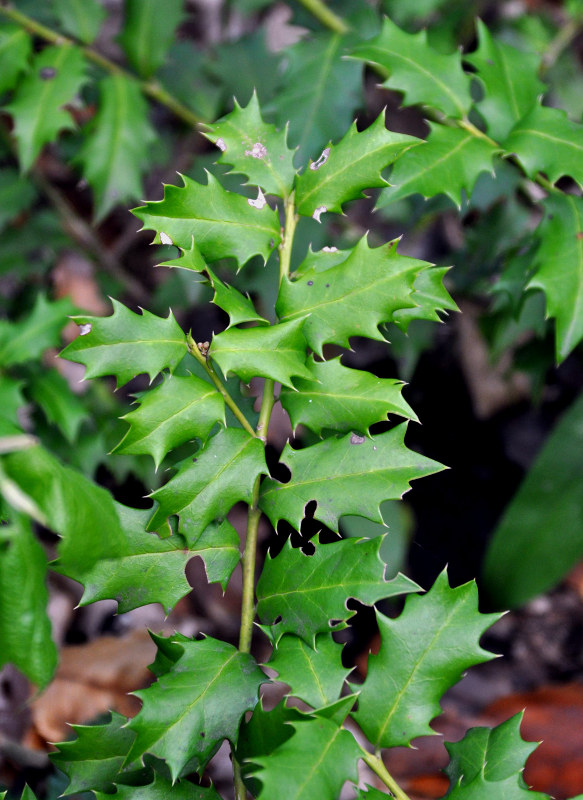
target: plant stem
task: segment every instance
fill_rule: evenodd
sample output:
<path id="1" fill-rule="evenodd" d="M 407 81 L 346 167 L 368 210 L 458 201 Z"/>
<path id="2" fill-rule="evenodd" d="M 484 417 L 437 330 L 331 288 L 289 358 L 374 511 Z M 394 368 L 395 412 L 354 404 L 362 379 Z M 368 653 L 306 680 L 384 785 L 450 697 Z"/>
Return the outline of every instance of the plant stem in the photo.
<path id="1" fill-rule="evenodd" d="M 280 286 L 284 278 L 290 277 L 289 276 L 293 239 L 298 219 L 298 217 L 295 212 L 294 199 L 294 194 L 293 192 L 284 200 L 285 224 L 282 240 L 279 246 L 280 272 Z"/>
<path id="2" fill-rule="evenodd" d="M 199 362 L 217 389 L 221 394 L 226 404 L 245 430 L 255 438 L 256 434 L 244 415 L 235 402 L 205 356 L 203 356 L 197 344 L 189 333 L 187 336 L 187 344 L 189 353 Z"/>
<path id="3" fill-rule="evenodd" d="M 72 39 L 51 29 L 19 11 L 13 8 L 0 5 L 0 14 L 10 19 L 31 34 L 35 35 L 56 46 L 66 45 L 79 47 L 87 59 L 91 61 L 109 73 L 121 75 L 136 82 L 143 93 L 167 108 L 176 116 L 192 127 L 196 125 L 203 120 L 173 96 L 155 80 L 141 80 L 135 75 L 99 53 L 87 45 L 78 44 Z"/>
<path id="4" fill-rule="evenodd" d="M 546 50 L 543 54 L 539 73 L 541 76 L 554 65 L 562 53 L 572 42 L 579 32 L 583 23 L 583 17 L 577 16 L 568 20 L 559 30 L 548 46 Z"/>
<path id="5" fill-rule="evenodd" d="M 338 15 L 329 9 L 322 0 L 299 0 L 300 4 L 307 10 L 326 27 L 335 32 L 341 34 L 347 33 L 351 27 Z"/>
<path id="6" fill-rule="evenodd" d="M 403 791 L 390 774 L 386 768 L 380 756 L 375 755 L 368 753 L 363 747 L 362 749 L 364 754 L 362 758 L 366 763 L 388 788 L 393 796 L 398 800 L 410 800 L 409 796 Z"/>

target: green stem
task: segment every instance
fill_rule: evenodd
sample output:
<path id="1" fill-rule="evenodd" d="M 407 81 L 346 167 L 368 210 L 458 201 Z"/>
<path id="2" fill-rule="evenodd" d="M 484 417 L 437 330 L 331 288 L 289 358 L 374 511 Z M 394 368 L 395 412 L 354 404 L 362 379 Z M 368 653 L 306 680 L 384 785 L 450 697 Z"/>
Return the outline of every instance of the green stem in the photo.
<path id="1" fill-rule="evenodd" d="M 130 72 L 121 67 L 89 46 L 78 44 L 72 39 L 51 29 L 19 11 L 13 8 L 0 5 L 0 14 L 8 18 L 20 26 L 29 33 L 43 39 L 48 43 L 58 46 L 66 45 L 79 47 L 87 59 L 111 74 L 121 75 L 137 83 L 143 93 L 164 106 L 190 126 L 195 126 L 203 120 L 175 98 L 155 80 L 142 80 Z"/>
<path id="2" fill-rule="evenodd" d="M 293 191 L 284 201 L 285 219 L 285 225 L 282 240 L 279 246 L 280 274 L 280 286 L 284 278 L 289 277 L 293 239 L 296 227 L 298 221 L 298 217 L 295 212 L 294 199 Z"/>
<path id="3" fill-rule="evenodd" d="M 351 27 L 338 15 L 329 9 L 322 0 L 299 0 L 300 4 L 307 10 L 326 27 L 335 32 L 341 34 L 347 33 Z"/>
<path id="4" fill-rule="evenodd" d="M 559 30 L 554 38 L 552 39 L 542 57 L 541 65 L 539 73 L 541 76 L 554 65 L 564 50 L 568 47 L 579 32 L 583 23 L 583 18 L 578 16 L 568 20 Z"/>
<path id="5" fill-rule="evenodd" d="M 409 796 L 404 792 L 387 770 L 380 756 L 374 755 L 369 753 L 362 747 L 364 755 L 362 757 L 365 762 L 387 787 L 396 800 L 410 800 Z"/>
<path id="6" fill-rule="evenodd" d="M 246 418 L 233 399 L 205 356 L 203 356 L 197 344 L 189 333 L 187 336 L 187 344 L 189 353 L 199 362 L 217 389 L 221 394 L 226 404 L 245 430 L 251 435 L 255 437 L 256 433 Z"/>

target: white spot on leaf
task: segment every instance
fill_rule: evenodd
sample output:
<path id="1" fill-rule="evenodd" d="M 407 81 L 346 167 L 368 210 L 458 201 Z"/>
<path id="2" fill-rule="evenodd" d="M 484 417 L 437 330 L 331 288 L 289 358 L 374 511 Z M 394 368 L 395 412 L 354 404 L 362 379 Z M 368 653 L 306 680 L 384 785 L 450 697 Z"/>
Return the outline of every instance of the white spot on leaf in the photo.
<path id="1" fill-rule="evenodd" d="M 160 232 L 160 240 L 161 244 L 166 245 L 173 245 L 173 242 L 169 235 L 164 232 Z"/>
<path id="2" fill-rule="evenodd" d="M 246 150 L 245 153 L 246 156 L 250 156 L 257 159 L 264 159 L 267 155 L 267 148 L 262 143 L 258 142 L 252 145 L 251 150 Z"/>
<path id="3" fill-rule="evenodd" d="M 80 335 L 82 336 L 86 335 L 90 333 L 92 329 L 92 325 L 89 323 L 85 324 L 79 325 L 80 329 Z"/>
<path id="4" fill-rule="evenodd" d="M 338 252 L 338 248 L 334 246 L 326 246 L 322 248 L 322 252 L 332 253 L 337 252 Z"/>
<path id="5" fill-rule="evenodd" d="M 314 210 L 312 217 L 319 223 L 321 222 L 321 218 L 320 220 L 321 215 L 327 211 L 327 208 L 324 206 L 320 206 Z"/>
<path id="6" fill-rule="evenodd" d="M 359 445 L 364 443 L 366 438 L 355 433 L 352 433 L 350 439 L 350 443 L 353 445 Z"/>
<path id="7" fill-rule="evenodd" d="M 262 209 L 266 204 L 266 200 L 265 196 L 260 187 L 258 187 L 258 195 L 257 199 L 253 200 L 254 199 L 248 199 L 248 204 L 253 207 L 258 209 Z"/>
<path id="8" fill-rule="evenodd" d="M 215 144 L 222 152 L 225 152 L 227 148 L 223 138 L 218 138 Z"/>
<path id="9" fill-rule="evenodd" d="M 327 161 L 330 154 L 331 147 L 326 147 L 322 152 L 319 158 L 315 161 L 310 164 L 309 168 L 314 171 L 320 169 Z"/>

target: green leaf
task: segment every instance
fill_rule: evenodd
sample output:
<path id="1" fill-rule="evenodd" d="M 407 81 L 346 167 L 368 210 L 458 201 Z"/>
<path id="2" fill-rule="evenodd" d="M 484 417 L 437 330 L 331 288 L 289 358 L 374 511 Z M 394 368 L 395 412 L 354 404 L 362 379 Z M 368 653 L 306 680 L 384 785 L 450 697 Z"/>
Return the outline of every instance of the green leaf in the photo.
<path id="1" fill-rule="evenodd" d="M 420 104 L 439 111 L 450 117 L 465 118 L 472 104 L 469 87 L 471 79 L 462 71 L 460 51 L 447 55 L 438 52 L 428 44 L 426 30 L 413 34 L 408 34 L 395 25 L 389 18 L 385 17 L 381 33 L 375 38 L 356 46 L 351 52 L 352 56 L 383 68 L 390 75 L 382 85 L 403 93 L 405 106 Z"/>
<path id="2" fill-rule="evenodd" d="M 379 654 L 369 656 L 367 677 L 360 689 L 358 710 L 352 715 L 375 748 L 408 745 L 417 736 L 436 735 L 428 723 L 441 712 L 439 701 L 446 690 L 459 681 L 464 671 L 473 665 L 495 657 L 477 644 L 482 634 L 500 615 L 494 614 L 483 615 L 478 612 L 478 599 L 475 581 L 451 590 L 444 570 L 428 594 L 408 597 L 404 610 L 398 619 L 392 620 L 377 612 L 381 643 Z"/>
<path id="3" fill-rule="evenodd" d="M 216 123 L 205 125 L 207 138 L 219 147 L 222 153 L 218 162 L 233 165 L 231 172 L 246 175 L 248 182 L 259 186 L 266 192 L 283 198 L 287 196 L 291 190 L 296 173 L 293 164 L 294 151 L 287 146 L 287 127 L 279 132 L 274 125 L 263 122 L 256 93 L 254 92 L 247 106 L 243 108 L 235 101 L 234 110 Z"/>
<path id="4" fill-rule="evenodd" d="M 113 558 L 119 551 L 123 535 L 112 497 L 109 493 L 72 469 L 64 466 L 39 445 L 3 457 L 1 465 L 5 474 L 36 507 L 39 513 L 38 520 L 62 537 L 56 569 L 63 574 L 81 581 L 84 574 L 103 558 Z"/>
<path id="5" fill-rule="evenodd" d="M 454 743 L 444 743 L 450 756 L 450 762 L 445 771 L 450 780 L 450 793 L 448 797 L 470 798 L 487 797 L 485 790 L 490 787 L 490 796 L 514 798 L 546 798 L 546 795 L 528 793 L 521 776 L 525 762 L 531 753 L 538 747 L 538 743 L 524 742 L 519 734 L 523 713 L 519 713 L 494 728 L 477 727 L 469 730 L 461 741 Z"/>
<path id="6" fill-rule="evenodd" d="M 538 78 L 540 55 L 524 52 L 493 38 L 485 25 L 478 18 L 477 29 L 479 44 L 477 50 L 469 55 L 464 55 L 464 60 L 470 64 L 477 70 L 477 74 L 484 87 L 485 97 L 477 103 L 477 107 L 486 122 L 489 135 L 499 141 L 504 141 L 513 127 L 531 108 L 548 89 Z"/>
<path id="7" fill-rule="evenodd" d="M 309 382 L 298 378 L 293 382 L 298 391 L 282 388 L 280 398 L 283 408 L 288 412 L 294 431 L 301 423 L 321 437 L 324 430 L 333 430 L 341 434 L 354 430 L 365 434 L 373 423 L 386 420 L 389 413 L 418 421 L 416 415 L 401 395 L 403 382 L 391 379 L 379 379 L 367 371 L 351 369 L 342 366 L 339 358 L 324 362 L 316 362 L 312 357 L 306 362 L 313 378 Z"/>
<path id="8" fill-rule="evenodd" d="M 327 719 L 318 717 L 286 723 L 294 729 L 294 735 L 266 757 L 258 757 L 253 760 L 259 769 L 253 769 L 251 774 L 261 782 L 261 790 L 257 800 L 266 800 L 282 795 L 288 800 L 302 800 L 306 798 L 317 798 L 321 800 L 336 800 L 346 780 L 357 782 L 357 763 L 362 753 L 352 734 Z"/>
<path id="9" fill-rule="evenodd" d="M 242 294 L 232 286 L 225 284 L 207 267 L 206 270 L 210 277 L 212 286 L 215 292 L 212 302 L 223 310 L 228 314 L 230 319 L 229 328 L 244 322 L 255 322 L 269 324 L 265 318 L 258 314 L 250 298 Z"/>
<path id="10" fill-rule="evenodd" d="M 527 115 L 520 120 L 512 130 L 504 145 L 507 152 L 515 154 L 529 176 L 535 177 L 538 172 L 544 172 L 553 185 L 562 176 L 569 176 L 583 187 L 583 167 L 582 163 L 583 143 L 583 125 L 570 121 L 564 110 L 536 105 Z"/>
<path id="11" fill-rule="evenodd" d="M 556 358 L 558 363 L 565 359 L 583 337 L 583 200 L 579 197 L 569 194 L 558 193 L 548 196 L 543 202 L 545 214 L 537 230 L 540 242 L 534 261 L 536 272 L 528 284 L 528 288 L 541 289 L 546 294 L 546 315 L 556 319 Z"/>
<path id="12" fill-rule="evenodd" d="M 172 372 L 186 353 L 186 338 L 170 311 L 167 318 L 158 317 L 143 309 L 141 316 L 133 312 L 116 300 L 112 300 L 113 314 L 108 317 L 75 316 L 74 320 L 81 328 L 81 334 L 62 351 L 61 357 L 86 365 L 85 379 L 108 375 L 116 375 L 118 387 L 128 382 L 137 374 L 147 373 L 151 380 L 166 367 Z"/>
<path id="13" fill-rule="evenodd" d="M 445 313 L 449 310 L 458 311 L 458 307 L 443 285 L 443 281 L 450 267 L 425 269 L 415 278 L 411 300 L 417 305 L 413 308 L 398 309 L 393 316 L 393 323 L 402 331 L 406 333 L 411 322 L 415 320 L 442 321 L 438 312 Z"/>
<path id="14" fill-rule="evenodd" d="M 517 607 L 527 602 L 538 594 L 550 590 L 583 556 L 583 498 L 580 491 L 580 471 L 583 467 L 583 397 L 580 396 L 558 422 L 518 490 L 507 507 L 494 533 L 485 556 L 483 571 L 483 586 L 490 599 L 498 607 Z M 557 530 L 561 530 L 561 545 L 557 546 Z"/>
<path id="15" fill-rule="evenodd" d="M 21 27 L 13 25 L 0 25 L 0 94 L 14 88 L 18 78 L 28 67 L 29 58 L 32 48 L 31 38 Z"/>
<path id="16" fill-rule="evenodd" d="M 189 248 L 180 248 L 181 254 L 178 258 L 165 261 L 157 265 L 172 268 L 176 268 L 187 269 L 194 272 L 200 273 L 209 270 L 208 266 L 194 241 L 194 237 L 191 237 L 191 244 Z"/>
<path id="17" fill-rule="evenodd" d="M 264 624 L 272 626 L 273 639 L 277 642 L 284 633 L 293 633 L 314 647 L 316 634 L 330 631 L 331 620 L 344 622 L 356 613 L 345 605 L 348 598 L 355 598 L 369 606 L 381 599 L 419 590 L 417 585 L 401 574 L 389 582 L 384 579 L 385 565 L 378 555 L 383 536 L 372 539 L 348 539 L 317 546 L 313 555 L 307 556 L 300 549 L 292 547 L 288 538 L 281 553 L 275 559 L 268 555 L 257 586 L 258 614 Z"/>
<path id="18" fill-rule="evenodd" d="M 227 519 L 220 522 L 213 522 L 198 536 L 190 547 L 190 556 L 200 556 L 203 560 L 209 583 L 217 582 L 221 584 L 223 591 L 225 591 L 229 580 L 235 568 L 241 559 L 239 534 Z"/>
<path id="19" fill-rule="evenodd" d="M 268 663 L 269 667 L 278 673 L 278 681 L 289 684 L 292 695 L 301 699 L 316 709 L 333 702 L 339 698 L 346 678 L 351 670 L 343 667 L 341 657 L 342 647 L 333 640 L 330 632 L 317 635 L 314 649 L 297 636 L 286 635 L 281 638 Z"/>
<path id="20" fill-rule="evenodd" d="M 95 795 L 97 800 L 138 800 L 165 800 L 169 797 L 173 800 L 222 800 L 213 786 L 207 787 L 196 785 L 186 780 L 173 782 L 154 772 L 154 781 L 148 785 L 132 786 L 118 785 L 115 794 L 96 792 Z"/>
<path id="21" fill-rule="evenodd" d="M 195 438 L 205 441 L 214 425 L 218 422 L 225 425 L 225 408 L 222 396 L 213 385 L 194 376 L 167 376 L 162 384 L 139 397 L 139 408 L 121 417 L 130 424 L 130 428 L 113 452 L 124 454 L 148 454 L 153 457 L 157 469 L 167 453 L 176 447 Z"/>
<path id="22" fill-rule="evenodd" d="M 18 514 L 13 523 L 2 529 L 2 540 L 0 544 L 0 639 L 2 646 L 0 653 L 0 666 L 10 663 L 14 665 L 40 688 L 44 688 L 50 681 L 57 665 L 57 649 L 51 637 L 51 623 L 46 611 L 48 600 L 46 581 L 47 562 L 43 549 L 33 534 L 28 520 Z"/>
<path id="23" fill-rule="evenodd" d="M 61 130 L 72 130 L 75 126 L 72 116 L 64 107 L 72 101 L 86 81 L 84 57 L 79 47 L 64 44 L 46 48 L 33 59 L 31 71 L 23 78 L 11 101 L 4 109 L 14 117 L 14 135 L 16 139 L 20 164 L 23 171 L 29 171 L 45 143 L 55 140 Z"/>
<path id="24" fill-rule="evenodd" d="M 419 145 L 422 140 L 403 134 L 394 133 L 385 129 L 384 110 L 372 125 L 362 132 L 358 132 L 355 122 L 337 145 L 329 144 L 318 159 L 310 162 L 308 168 L 297 179 L 296 202 L 299 213 L 308 216 L 329 212 L 341 212 L 343 204 L 363 196 L 363 189 L 386 186 L 387 182 L 381 175 L 382 170 L 413 146 Z"/>
<path id="25" fill-rule="evenodd" d="M 278 213 L 260 200 L 252 200 L 225 190 L 211 173 L 207 173 L 208 181 L 206 187 L 182 175 L 183 187 L 165 185 L 164 200 L 151 202 L 132 211 L 143 223 L 143 229 L 153 230 L 157 232 L 154 243 L 162 243 L 162 233 L 177 246 L 186 249 L 192 247 L 192 236 L 204 259 L 210 263 L 223 258 L 234 258 L 240 267 L 255 255 L 260 255 L 265 262 L 280 241 L 280 225 Z"/>
<path id="26" fill-rule="evenodd" d="M 4 228 L 6 224 L 15 218 L 23 211 L 27 210 L 36 199 L 37 195 L 36 190 L 32 183 L 23 176 L 15 169 L 9 167 L 0 169 L 0 229 Z"/>
<path id="27" fill-rule="evenodd" d="M 59 751 L 50 755 L 51 760 L 67 777 L 69 781 L 65 795 L 92 790 L 96 791 L 111 792 L 116 778 L 123 774 L 122 767 L 135 737 L 134 733 L 124 726 L 127 721 L 124 716 L 112 711 L 110 720 L 104 724 L 94 725 L 71 725 L 77 736 L 75 740 L 62 742 L 57 745 Z"/>
<path id="28" fill-rule="evenodd" d="M 32 398 L 38 404 L 49 421 L 59 428 L 70 444 L 74 443 L 77 438 L 81 424 L 89 418 L 88 410 L 78 396 L 72 392 L 65 378 L 58 373 L 54 368 L 32 377 L 28 386 L 28 390 Z"/>
<path id="29" fill-rule="evenodd" d="M 148 120 L 148 107 L 137 82 L 121 74 L 115 74 L 102 79 L 99 84 L 100 100 L 97 113 L 89 128 L 88 134 L 76 160 L 82 168 L 83 174 L 95 192 L 95 216 L 97 221 L 102 220 L 113 207 L 128 200 L 134 200 L 142 195 L 141 173 L 149 166 L 148 159 L 150 147 L 156 136 Z"/>
<path id="30" fill-rule="evenodd" d="M 367 792 L 360 790 L 357 796 L 356 800 L 386 800 L 387 795 L 384 793 L 373 787 L 366 785 Z"/>
<path id="31" fill-rule="evenodd" d="M 163 487 L 152 493 L 151 497 L 158 502 L 158 506 L 148 526 L 148 530 L 156 530 L 164 524 L 170 515 L 180 514 L 180 529 L 190 544 L 194 544 L 196 539 L 213 520 L 223 516 L 240 500 L 250 503 L 255 479 L 261 474 L 267 472 L 262 442 L 241 429 L 229 428 L 220 431 Z"/>
<path id="32" fill-rule="evenodd" d="M 18 410 L 27 403 L 21 393 L 23 382 L 4 375 L 0 375 L 0 436 L 6 436 L 21 433 L 21 425 L 18 416 Z"/>
<path id="33" fill-rule="evenodd" d="M 384 207 L 402 198 L 418 193 L 428 198 L 445 193 L 460 209 L 462 201 L 462 189 L 470 196 L 479 175 L 484 172 L 494 173 L 492 162 L 493 156 L 500 151 L 496 147 L 464 130 L 428 122 L 430 129 L 430 133 L 424 146 L 415 148 L 395 164 L 390 176 L 390 187 L 384 189 L 377 202 L 377 207 Z"/>
<path id="34" fill-rule="evenodd" d="M 379 507 L 382 500 L 399 499 L 408 489 L 411 480 L 441 471 L 441 465 L 407 449 L 404 443 L 405 423 L 389 431 L 369 438 L 352 433 L 340 438 L 330 438 L 302 450 L 293 450 L 287 442 L 280 459 L 291 469 L 292 479 L 285 485 L 268 477 L 262 485 L 260 505 L 275 527 L 280 519 L 285 519 L 298 530 L 307 504 L 312 501 L 318 502 L 313 517 L 337 532 L 340 517 L 346 515 L 362 516 L 376 522 L 383 522 Z"/>
<path id="35" fill-rule="evenodd" d="M 65 31 L 86 44 L 90 44 L 94 41 L 107 14 L 105 8 L 96 0 L 55 0 L 54 4 L 59 20 Z"/>
<path id="36" fill-rule="evenodd" d="M 309 315 L 302 329 L 310 347 L 321 357 L 324 343 L 348 346 L 351 335 L 386 341 L 378 328 L 381 323 L 390 321 L 396 310 L 414 306 L 411 296 L 414 281 L 421 270 L 430 266 L 425 262 L 397 254 L 397 240 L 376 248 L 370 248 L 364 235 L 343 262 L 322 272 L 314 268 L 301 272 L 301 278 L 295 281 L 286 279 L 282 282 L 276 306 L 276 312 L 282 322 Z"/>
<path id="37" fill-rule="evenodd" d="M 309 380 L 313 377 L 305 364 L 306 354 L 306 342 L 302 330 L 304 319 L 300 319 L 267 327 L 259 327 L 243 329 L 231 328 L 213 338 L 209 352 L 210 357 L 217 362 L 224 374 L 233 373 L 246 382 L 257 376 L 269 378 L 293 388 L 292 377 L 302 377 Z"/>
<path id="38" fill-rule="evenodd" d="M 53 302 L 47 300 L 44 295 L 39 294 L 36 298 L 34 307 L 30 313 L 16 322 L 9 322 L 5 320 L 0 320 L 0 366 L 7 367 L 34 359 L 38 359 L 41 353 L 47 348 L 57 346 L 60 342 L 60 332 L 67 322 L 67 316 L 74 309 L 69 299 L 63 299 Z"/>
<path id="39" fill-rule="evenodd" d="M 128 728 L 135 732 L 136 738 L 128 756 L 128 762 L 148 752 L 167 761 L 173 781 L 179 776 L 188 764 L 188 771 L 202 771 L 225 738 L 236 744 L 240 720 L 244 713 L 256 706 L 260 684 L 268 681 L 251 656 L 240 652 L 232 645 L 210 638 L 199 641 L 181 641 L 182 654 L 175 664 L 150 687 L 135 694 L 143 701 L 142 710 L 128 723 Z"/>
<path id="40" fill-rule="evenodd" d="M 189 593 L 191 589 L 184 572 L 187 563 L 196 553 L 190 551 L 182 536 L 178 534 L 162 539 L 155 534 L 146 531 L 146 524 L 152 513 L 148 510 L 136 510 L 117 504 L 116 508 L 120 519 L 122 534 L 117 553 L 111 557 L 104 557 L 82 575 L 85 590 L 79 605 L 83 606 L 104 599 L 112 599 L 118 601 L 118 613 L 123 613 L 144 605 L 159 602 L 167 614 L 173 609 L 180 599 Z"/>
<path id="41" fill-rule="evenodd" d="M 141 76 L 148 78 L 163 64 L 169 47 L 175 36 L 175 29 L 184 17 L 183 0 L 165 0 L 163 6 L 156 0 L 125 0 L 125 23 L 119 40 L 131 64 Z"/>
<path id="42" fill-rule="evenodd" d="M 342 59 L 347 37 L 324 32 L 285 49 L 286 67 L 281 76 L 281 85 L 270 105 L 277 123 L 281 125 L 289 124 L 289 142 L 298 149 L 296 164 L 305 164 L 310 156 L 316 157 L 329 141 L 341 137 L 354 118 L 354 112 L 362 105 L 362 70 L 359 64 Z"/>

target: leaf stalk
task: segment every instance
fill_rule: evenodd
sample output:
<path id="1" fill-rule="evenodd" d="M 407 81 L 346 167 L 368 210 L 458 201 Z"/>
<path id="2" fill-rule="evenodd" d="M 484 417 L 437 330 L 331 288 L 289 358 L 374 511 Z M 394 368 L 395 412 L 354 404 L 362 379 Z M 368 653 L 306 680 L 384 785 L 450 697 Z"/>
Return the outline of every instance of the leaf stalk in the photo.
<path id="1" fill-rule="evenodd" d="M 279 246 L 280 272 L 280 278 L 279 280 L 280 286 L 284 279 L 289 277 L 293 239 L 298 220 L 298 217 L 295 212 L 294 199 L 294 191 L 284 200 L 285 225 L 282 240 Z"/>
<path id="2" fill-rule="evenodd" d="M 362 757 L 365 762 L 387 787 L 396 800 L 410 800 L 409 796 L 404 792 L 391 775 L 386 768 L 380 756 L 369 753 L 362 747 L 364 755 Z"/>
<path id="3" fill-rule="evenodd" d="M 300 4 L 325 26 L 336 33 L 341 34 L 347 33 L 350 29 L 349 25 L 337 14 L 329 9 L 322 0 L 299 0 Z"/>

